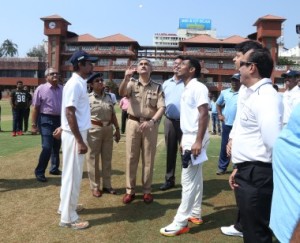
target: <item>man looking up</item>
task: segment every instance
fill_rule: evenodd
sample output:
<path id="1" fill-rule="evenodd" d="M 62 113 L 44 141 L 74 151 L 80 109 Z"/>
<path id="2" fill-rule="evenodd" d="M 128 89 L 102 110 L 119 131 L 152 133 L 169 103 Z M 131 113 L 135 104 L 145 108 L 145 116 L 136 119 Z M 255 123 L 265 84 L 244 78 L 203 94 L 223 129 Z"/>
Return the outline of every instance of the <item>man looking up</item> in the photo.
<path id="1" fill-rule="evenodd" d="M 161 85 L 153 81 L 150 77 L 152 70 L 152 66 L 150 61 L 146 59 L 141 59 L 138 63 L 137 68 L 131 67 L 126 70 L 124 79 L 121 83 L 119 89 L 119 94 L 122 96 L 127 96 L 129 100 L 127 128 L 126 131 L 126 193 L 123 198 L 123 203 L 127 204 L 133 201 L 135 198 L 136 176 L 140 153 L 142 153 L 142 177 L 143 199 L 145 203 L 150 203 L 153 201 L 153 197 L 151 193 L 151 189 L 153 174 L 153 169 L 156 150 L 159 122 L 165 109 L 164 97 Z M 131 77 L 136 71 L 139 75 L 139 79 L 135 80 Z"/>
<path id="2" fill-rule="evenodd" d="M 272 85 L 272 81 L 270 78 L 273 68 L 273 61 L 270 53 L 267 48 L 260 49 L 248 50 L 240 61 L 240 66 L 241 82 L 245 87 L 240 92 L 240 96 L 238 101 L 236 118 L 230 136 L 232 140 L 232 161 L 237 167 L 235 175 L 231 178 L 230 185 L 235 190 L 243 229 L 244 242 L 272 242 L 272 233 L 269 227 L 270 212 L 273 187 L 272 154 L 273 145 L 282 127 L 282 105 L 279 97 Z"/>
<path id="3" fill-rule="evenodd" d="M 177 56 L 174 62 L 173 67 L 174 76 L 163 83 L 163 92 L 164 90 L 166 108 L 165 112 L 164 131 L 165 135 L 166 153 L 166 167 L 165 182 L 160 188 L 160 190 L 167 190 L 175 186 L 175 176 L 176 162 L 178 150 L 178 146 L 181 142 L 182 132 L 180 128 L 180 100 L 184 87 L 183 81 L 179 79 L 178 74 L 178 68 L 181 64 L 183 57 L 181 56 Z"/>
<path id="4" fill-rule="evenodd" d="M 208 125 L 209 118 L 208 111 L 208 88 L 196 79 L 200 77 L 201 67 L 199 61 L 191 57 L 185 57 L 182 62 L 178 70 L 178 77 L 184 81 L 184 90 L 181 97 L 180 106 L 180 124 L 182 132 L 183 132 L 181 144 L 182 152 L 182 173 L 181 177 L 182 191 L 182 196 L 181 203 L 179 207 L 172 223 L 165 227 L 160 229 L 160 234 L 167 236 L 174 236 L 189 232 L 188 224 L 188 220 L 195 224 L 200 224 L 203 222 L 201 216 L 201 206 L 203 191 L 203 187 L 202 166 L 203 162 L 207 160 L 206 150 L 209 142 Z"/>

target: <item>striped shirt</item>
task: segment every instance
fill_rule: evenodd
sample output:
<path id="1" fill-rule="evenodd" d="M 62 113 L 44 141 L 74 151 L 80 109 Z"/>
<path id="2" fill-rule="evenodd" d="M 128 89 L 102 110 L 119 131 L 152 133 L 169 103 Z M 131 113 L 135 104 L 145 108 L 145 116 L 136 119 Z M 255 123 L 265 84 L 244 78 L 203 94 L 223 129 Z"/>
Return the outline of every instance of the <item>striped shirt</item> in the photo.
<path id="1" fill-rule="evenodd" d="M 54 115 L 61 115 L 61 111 L 62 97 L 63 86 L 61 85 L 53 86 L 48 82 L 44 84 L 42 84 L 35 90 L 32 105 L 36 107 L 39 107 L 39 112 L 43 114 Z"/>

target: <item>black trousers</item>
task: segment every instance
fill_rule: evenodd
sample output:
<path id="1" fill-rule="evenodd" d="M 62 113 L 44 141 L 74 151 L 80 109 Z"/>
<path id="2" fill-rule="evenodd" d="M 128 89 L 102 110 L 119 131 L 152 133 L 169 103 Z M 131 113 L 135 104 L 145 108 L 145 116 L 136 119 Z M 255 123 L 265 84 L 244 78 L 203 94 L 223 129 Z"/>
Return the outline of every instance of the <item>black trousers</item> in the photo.
<path id="1" fill-rule="evenodd" d="M 180 128 L 180 122 L 181 121 L 177 120 L 170 119 L 166 117 L 165 120 L 164 124 L 165 140 L 167 157 L 166 160 L 167 160 L 165 180 L 167 181 L 174 182 L 175 180 L 175 176 L 176 162 L 178 150 L 178 146 L 181 142 L 182 132 Z"/>
<path id="2" fill-rule="evenodd" d="M 239 187 L 235 189 L 237 202 L 240 214 L 241 223 L 243 227 L 244 242 L 249 243 L 272 243 L 272 232 L 269 226 L 270 215 L 273 186 L 273 179 L 272 164 L 255 161 L 250 162 L 245 162 L 237 165 L 238 170 L 235 176 L 235 180 Z"/>
<path id="3" fill-rule="evenodd" d="M 126 127 L 126 123 L 128 116 L 127 110 L 122 110 L 121 119 L 121 131 L 123 135 L 125 132 Z"/>

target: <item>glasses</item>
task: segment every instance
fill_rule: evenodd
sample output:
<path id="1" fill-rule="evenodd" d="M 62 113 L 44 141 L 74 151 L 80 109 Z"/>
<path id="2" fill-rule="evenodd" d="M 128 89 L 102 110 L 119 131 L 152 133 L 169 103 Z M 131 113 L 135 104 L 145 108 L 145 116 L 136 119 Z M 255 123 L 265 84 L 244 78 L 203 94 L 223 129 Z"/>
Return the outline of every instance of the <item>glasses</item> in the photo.
<path id="1" fill-rule="evenodd" d="M 247 67 L 253 64 L 257 65 L 256 64 L 258 63 L 252 62 L 240 61 L 240 67 L 244 66 L 248 66 Z"/>
<path id="2" fill-rule="evenodd" d="M 51 72 L 53 73 L 50 73 L 47 75 L 52 76 L 60 76 L 59 73 L 55 72 Z"/>

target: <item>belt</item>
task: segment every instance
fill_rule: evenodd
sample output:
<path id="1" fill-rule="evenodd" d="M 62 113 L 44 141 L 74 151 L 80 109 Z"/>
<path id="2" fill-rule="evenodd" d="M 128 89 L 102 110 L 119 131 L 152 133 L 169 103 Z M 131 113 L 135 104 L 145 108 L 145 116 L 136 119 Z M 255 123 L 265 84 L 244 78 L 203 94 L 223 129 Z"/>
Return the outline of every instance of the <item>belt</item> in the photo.
<path id="1" fill-rule="evenodd" d="M 237 163 L 236 165 L 238 169 L 253 165 L 260 167 L 263 167 L 272 168 L 272 163 L 263 162 L 259 161 L 245 161 L 247 162 Z"/>
<path id="2" fill-rule="evenodd" d="M 166 118 L 172 121 L 176 122 L 180 122 L 180 119 L 174 119 L 169 117 L 165 115 Z"/>
<path id="3" fill-rule="evenodd" d="M 109 121 L 99 121 L 91 120 L 91 122 L 94 126 L 95 125 L 102 127 L 108 126 L 112 123 Z"/>
<path id="4" fill-rule="evenodd" d="M 129 119 L 139 122 L 150 121 L 151 119 L 152 118 L 148 118 L 140 117 L 140 118 L 133 116 L 129 114 L 128 115 L 128 119 Z"/>

